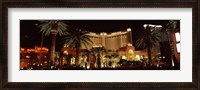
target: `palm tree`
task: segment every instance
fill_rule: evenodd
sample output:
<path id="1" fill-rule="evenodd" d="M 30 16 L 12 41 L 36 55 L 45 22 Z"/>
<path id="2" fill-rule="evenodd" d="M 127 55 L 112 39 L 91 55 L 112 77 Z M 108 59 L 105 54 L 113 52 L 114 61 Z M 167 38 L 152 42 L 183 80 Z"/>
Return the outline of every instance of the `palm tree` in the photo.
<path id="1" fill-rule="evenodd" d="M 167 39 L 171 48 L 172 48 L 171 44 L 172 44 L 171 37 L 172 37 L 172 33 L 176 32 L 180 32 L 180 29 L 178 29 L 178 21 L 172 20 L 171 20 L 162 28 L 161 33 L 165 34 L 167 37 Z M 173 62 L 175 62 L 173 60 L 172 49 L 170 51 L 171 56 L 171 60 L 172 64 L 170 65 L 174 66 Z"/>
<path id="2" fill-rule="evenodd" d="M 113 53 L 105 56 L 108 58 L 109 58 L 109 62 L 107 62 L 107 66 L 108 64 L 109 66 L 113 63 L 115 63 L 117 62 L 113 60 L 119 56 L 116 52 Z"/>
<path id="3" fill-rule="evenodd" d="M 84 54 L 82 55 L 86 57 L 87 57 L 85 64 L 86 69 L 87 67 L 88 63 L 89 65 L 89 67 L 91 62 L 90 59 L 91 51 L 90 50 L 86 50 Z"/>
<path id="4" fill-rule="evenodd" d="M 52 38 L 51 51 L 50 58 L 51 61 L 54 65 L 54 58 L 55 48 L 56 36 L 58 32 L 59 36 L 61 36 L 65 33 L 68 28 L 68 25 L 63 22 L 59 20 L 39 20 L 41 21 L 38 21 L 42 23 L 39 25 L 40 29 L 41 27 L 40 32 L 42 32 L 42 34 L 46 36 L 51 34 L 52 36 Z"/>
<path id="5" fill-rule="evenodd" d="M 64 35 L 63 40 L 64 38 L 64 45 L 65 43 L 68 47 L 75 48 L 76 52 L 76 56 L 75 61 L 76 66 L 78 66 L 79 62 L 79 52 L 81 45 L 84 45 L 87 49 L 87 45 L 92 45 L 93 42 L 91 40 L 87 34 L 90 32 L 84 30 L 78 29 L 74 29 L 76 30 L 70 30 L 69 29 L 68 34 Z"/>
<path id="6" fill-rule="evenodd" d="M 103 47 L 92 47 L 94 48 L 90 48 L 92 49 L 90 50 L 92 54 L 92 57 L 93 55 L 95 62 L 97 59 L 98 68 L 102 67 L 101 66 L 100 55 L 101 54 L 104 52 L 106 52 L 106 49 Z M 96 55 L 95 54 L 97 54 L 97 58 Z"/>
<path id="7" fill-rule="evenodd" d="M 87 62 L 91 61 L 89 59 L 89 58 L 91 54 L 90 50 L 86 50 L 86 51 L 83 56 L 86 56 L 87 58 Z"/>
<path id="8" fill-rule="evenodd" d="M 148 53 L 149 65 L 150 65 L 152 60 L 151 51 L 152 49 L 156 44 L 159 40 L 160 38 L 159 39 L 159 34 L 155 29 L 157 28 L 148 26 L 143 30 L 141 30 L 141 35 L 139 35 L 139 37 L 136 42 L 136 47 L 139 48 L 139 47 L 145 49 L 146 48 Z"/>

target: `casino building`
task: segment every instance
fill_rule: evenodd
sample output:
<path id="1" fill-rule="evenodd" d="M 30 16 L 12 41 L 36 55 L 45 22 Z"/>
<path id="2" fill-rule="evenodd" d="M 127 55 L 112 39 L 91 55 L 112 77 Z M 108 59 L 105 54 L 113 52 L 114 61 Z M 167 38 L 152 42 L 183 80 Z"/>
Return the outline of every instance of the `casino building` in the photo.
<path id="1" fill-rule="evenodd" d="M 83 56 L 86 51 L 92 49 L 90 48 L 100 47 L 104 47 L 107 51 L 107 52 L 102 54 L 101 57 L 101 63 L 102 67 L 106 67 L 108 66 L 108 62 L 111 61 L 114 63 L 114 68 L 116 64 L 117 66 L 117 61 L 118 63 L 120 59 L 124 59 L 132 61 L 134 60 L 136 61 L 140 60 L 144 58 L 147 58 L 147 51 L 145 50 L 138 50 L 140 51 L 135 50 L 135 48 L 132 44 L 132 33 L 131 28 L 127 28 L 127 30 L 123 30 L 115 32 L 108 33 L 104 32 L 98 33 L 91 32 L 87 34 L 93 42 L 93 45 L 85 47 L 83 46 L 85 45 L 80 45 L 82 46 L 80 50 L 80 61 L 80 65 L 83 65 L 84 67 L 84 61 L 85 63 L 87 58 L 85 58 L 81 57 L 82 56 Z M 70 61 L 70 64 L 74 64 L 75 60 L 75 55 L 76 57 L 75 50 L 76 49 L 71 49 L 70 47 L 64 46 L 61 50 L 62 53 L 63 51 L 63 55 L 69 55 L 69 53 L 72 57 Z M 109 55 L 110 54 L 117 54 L 118 56 L 118 58 L 114 58 L 111 60 L 105 56 Z M 67 64 L 67 61 L 65 57 L 61 57 L 62 61 L 62 65 Z M 158 52 L 152 52 L 152 56 L 154 56 L 160 51 L 158 50 L 157 50 Z M 91 58 L 88 60 L 92 60 L 92 58 Z"/>
<path id="2" fill-rule="evenodd" d="M 132 32 L 131 28 L 127 28 L 126 30 L 122 30 L 120 31 L 107 33 L 107 32 L 96 33 L 94 32 L 89 32 L 87 35 L 89 36 L 93 43 L 93 45 L 85 47 L 82 44 L 79 53 L 79 65 L 85 68 L 97 67 L 97 61 L 95 61 L 93 56 L 87 57 L 85 56 L 88 50 L 90 50 L 93 48 L 103 47 L 106 51 L 107 52 L 103 52 L 100 56 L 101 67 L 118 67 L 118 62 L 122 59 L 124 59 L 130 61 L 140 61 L 148 58 L 147 50 L 136 50 L 134 46 L 132 44 Z M 20 50 L 20 66 L 23 67 L 27 67 L 28 65 L 38 61 L 43 62 L 40 64 L 47 65 L 48 61 L 49 51 L 47 48 L 43 47 L 44 48 L 36 47 L 32 49 L 28 49 L 22 48 Z M 56 52 L 55 55 L 56 64 L 63 65 L 71 65 L 75 64 L 76 51 L 72 48 L 66 46 L 68 45 L 64 45 L 61 49 L 61 52 Z M 159 42 L 156 45 L 152 50 L 152 57 L 154 57 L 158 55 L 159 54 L 167 60 L 168 55 L 171 55 L 165 52 L 170 50 L 167 49 L 171 49 L 166 47 L 166 45 L 168 44 Z M 175 33 L 174 35 L 173 33 L 173 39 L 174 43 L 173 46 L 175 49 L 175 57 L 179 60 L 178 63 L 180 63 L 180 51 L 181 50 L 177 49 L 178 45 L 180 46 L 180 40 L 176 36 L 180 34 Z M 117 55 L 117 57 L 108 57 L 113 55 Z M 35 61 L 31 60 L 34 56 Z M 31 52 L 35 53 L 36 55 L 31 54 Z M 97 57 L 97 53 L 95 56 Z M 111 66 L 110 62 L 112 62 Z M 38 60 L 43 60 L 41 61 Z"/>

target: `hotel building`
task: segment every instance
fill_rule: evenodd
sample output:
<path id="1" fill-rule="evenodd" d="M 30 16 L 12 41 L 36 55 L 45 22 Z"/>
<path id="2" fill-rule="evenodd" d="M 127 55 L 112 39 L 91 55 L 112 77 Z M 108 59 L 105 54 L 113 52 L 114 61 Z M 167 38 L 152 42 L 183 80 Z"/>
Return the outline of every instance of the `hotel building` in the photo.
<path id="1" fill-rule="evenodd" d="M 100 47 L 104 47 L 107 51 L 107 53 L 102 54 L 101 57 L 101 63 L 103 66 L 103 63 L 108 63 L 109 59 L 104 57 L 108 54 L 113 54 L 113 53 L 117 54 L 120 58 L 116 59 L 113 62 L 116 64 L 120 59 L 124 59 L 132 61 L 135 60 L 139 60 L 144 57 L 147 58 L 147 51 L 145 50 L 138 50 L 140 51 L 135 50 L 135 48 L 132 44 L 132 32 L 131 28 L 127 28 L 129 29 L 115 32 L 108 33 L 104 32 L 98 33 L 91 32 L 87 34 L 89 36 L 93 43 L 93 45 L 85 47 L 84 45 L 81 45 L 80 52 L 80 56 L 82 56 L 86 50 L 90 50 L 91 48 Z M 76 54 L 75 53 L 75 49 L 71 49 L 70 47 L 64 46 L 61 50 L 62 53 L 63 51 L 63 54 L 70 54 L 74 57 L 71 60 L 71 62 L 75 63 L 74 62 Z M 63 62 L 62 64 L 67 64 L 67 60 L 63 57 L 61 57 L 61 58 Z M 80 63 L 86 61 L 86 59 L 80 57 Z M 155 56 L 157 52 L 154 52 L 151 54 Z M 105 64 L 104 66 L 106 66 Z"/>
<path id="2" fill-rule="evenodd" d="M 86 53 L 86 52 L 92 48 L 99 47 L 103 47 L 108 51 L 105 53 L 101 54 L 101 66 L 104 67 L 109 67 L 109 62 L 113 62 L 112 67 L 116 67 L 120 59 L 125 59 L 131 61 L 141 61 L 141 59 L 146 58 L 147 58 L 147 50 L 135 50 L 135 48 L 132 44 L 132 32 L 131 28 L 128 28 L 128 29 L 115 32 L 109 32 L 111 33 L 104 32 L 98 33 L 90 32 L 87 34 L 90 38 L 92 40 L 93 44 L 90 46 L 85 47 L 84 45 L 81 45 L 81 47 L 79 51 L 80 58 L 79 63 L 80 65 L 85 67 L 85 62 L 87 65 L 86 67 L 91 67 L 91 63 L 97 63 L 97 61 L 92 61 L 94 57 L 90 57 L 89 61 L 86 60 L 88 59 L 82 56 Z M 34 49 L 27 49 L 21 48 L 20 53 L 20 61 L 21 67 L 27 67 L 30 60 L 30 55 L 26 54 L 32 52 L 33 52 L 37 54 L 37 60 L 40 60 L 40 55 L 42 54 L 43 59 L 42 60 L 43 64 L 48 63 L 44 61 L 48 61 L 49 60 L 44 60 L 45 57 L 48 57 L 48 49 L 46 48 L 35 47 Z M 70 64 L 75 64 L 75 55 L 76 57 L 75 49 L 66 46 L 66 45 L 62 48 L 61 49 L 61 53 L 57 52 L 58 55 L 56 56 L 59 56 L 59 61 L 57 58 L 57 64 L 63 65 Z M 162 45 L 160 46 L 158 42 L 155 47 L 152 50 L 152 57 L 153 57 L 161 53 L 167 51 L 165 50 L 160 51 L 161 46 L 164 46 Z M 174 49 L 178 45 L 180 45 L 180 41 L 179 39 L 175 39 L 178 34 L 174 34 L 173 37 L 174 40 L 172 41 L 176 41 L 174 45 Z M 179 49 L 175 49 L 175 52 L 176 59 L 177 57 L 180 62 L 180 53 Z M 105 56 L 110 55 L 112 54 L 117 54 L 118 56 L 119 57 L 115 58 L 110 59 Z M 166 57 L 168 56 L 164 55 L 162 55 Z M 162 48 L 166 48 L 164 47 L 162 47 Z"/>

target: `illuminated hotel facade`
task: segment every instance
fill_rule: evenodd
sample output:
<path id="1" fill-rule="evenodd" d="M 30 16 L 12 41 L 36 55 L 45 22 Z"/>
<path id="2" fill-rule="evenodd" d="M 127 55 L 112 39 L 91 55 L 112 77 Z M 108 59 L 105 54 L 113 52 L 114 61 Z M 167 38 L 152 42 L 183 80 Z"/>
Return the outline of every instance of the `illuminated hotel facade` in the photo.
<path id="1" fill-rule="evenodd" d="M 135 50 L 135 48 L 132 44 L 132 32 L 130 28 L 126 29 L 128 30 L 124 30 L 115 32 L 108 33 L 104 32 L 98 33 L 90 32 L 87 34 L 90 38 L 92 40 L 93 44 L 90 46 L 84 47 L 86 46 L 82 45 L 81 46 L 79 53 L 80 57 L 79 64 L 83 66 L 84 63 L 82 62 L 86 62 L 86 58 L 82 58 L 81 56 L 83 56 L 85 51 L 87 50 L 91 50 L 89 49 L 97 47 L 102 47 L 106 49 L 108 51 L 105 53 L 101 54 L 101 63 L 102 67 L 107 67 L 109 62 L 112 61 L 115 66 L 117 66 L 117 61 L 118 63 L 120 59 L 125 59 L 131 61 L 136 60 L 134 61 L 139 61 L 140 59 L 147 58 L 147 51 L 145 50 Z M 64 46 L 61 50 L 62 53 L 63 51 L 63 55 L 67 55 L 71 54 L 73 57 L 70 62 L 72 62 L 69 64 L 74 64 L 75 60 L 76 52 L 75 54 L 75 49 L 71 49 L 71 48 L 64 45 Z M 106 55 L 110 54 L 114 54 L 113 53 L 117 54 L 118 56 L 119 57 L 112 60 L 111 60 L 107 58 L 106 59 Z M 67 64 L 67 59 L 61 56 L 62 61 L 62 65 Z M 155 55 L 157 54 L 153 54 L 151 55 Z M 158 52 L 153 52 L 156 53 Z M 90 60 L 92 60 L 91 58 Z"/>
<path id="2" fill-rule="evenodd" d="M 87 48 L 82 45 L 81 49 L 91 49 L 93 47 L 103 47 L 108 50 L 115 51 L 122 47 L 126 46 L 127 44 L 131 44 L 132 42 L 132 32 L 130 28 L 129 28 L 126 30 L 116 32 L 108 33 L 104 32 L 100 33 L 95 33 L 91 32 L 87 34 L 90 38 L 92 40 L 93 44 L 92 46 L 88 46 Z"/>
<path id="3" fill-rule="evenodd" d="M 111 67 L 117 67 L 117 62 L 119 62 L 119 60 L 123 59 L 131 61 L 141 61 L 141 59 L 147 58 L 147 50 L 135 50 L 135 48 L 132 44 L 132 31 L 129 27 L 127 30 L 125 30 L 114 32 L 109 33 L 103 32 L 99 33 L 89 32 L 87 35 L 89 36 L 93 43 L 91 46 L 84 47 L 84 45 L 81 45 L 81 47 L 79 51 L 79 62 L 80 66 L 87 67 L 91 67 L 91 65 L 95 63 L 96 64 L 97 62 L 92 61 L 93 59 L 93 57 L 89 59 L 89 61 L 85 60 L 88 59 L 82 56 L 86 53 L 86 52 L 92 48 L 99 47 L 103 47 L 108 51 L 105 53 L 101 54 L 100 59 L 101 57 L 101 67 L 109 67 L 109 62 L 113 62 L 112 63 Z M 22 48 L 20 50 L 20 67 L 28 67 L 28 64 L 33 64 L 33 62 L 37 62 L 38 61 L 42 64 L 44 65 L 48 63 L 47 60 L 48 62 L 49 51 L 47 48 L 43 47 L 44 48 L 36 47 L 32 49 L 28 49 Z M 66 65 L 66 64 L 70 65 L 75 64 L 75 59 L 76 53 L 75 49 L 65 46 L 61 48 L 61 52 L 57 52 L 58 55 L 55 55 L 59 57 L 56 59 L 57 65 Z M 176 38 L 179 37 L 179 33 L 174 33 L 172 38 L 173 38 L 174 43 L 173 46 L 175 49 L 174 54 L 178 61 L 179 64 L 180 62 L 180 49 L 176 48 L 179 47 L 180 47 L 180 38 Z M 152 57 L 153 57 L 161 53 L 162 54 L 160 50 L 160 47 L 159 42 L 152 50 Z M 33 52 L 36 53 L 37 59 L 34 60 L 36 61 L 31 62 L 30 54 L 27 53 Z M 116 58 L 111 58 L 113 59 L 106 58 L 106 56 L 114 53 L 118 55 L 118 57 Z M 38 60 L 42 60 L 43 61 L 40 61 Z"/>
<path id="4" fill-rule="evenodd" d="M 108 33 L 104 32 L 98 33 L 91 32 L 87 34 L 89 36 L 93 43 L 93 45 L 85 47 L 82 44 L 80 55 L 82 55 L 84 54 L 84 50 L 90 50 L 91 48 L 100 47 L 104 47 L 107 51 L 107 53 L 101 55 L 101 65 L 104 62 L 108 63 L 108 58 L 105 58 L 106 54 L 113 53 L 115 53 L 119 55 L 118 59 L 113 59 L 116 65 L 116 63 L 121 59 L 125 59 L 129 61 L 140 61 L 145 58 L 148 59 L 147 49 L 141 50 L 136 50 L 134 46 L 132 44 L 132 31 L 129 27 L 127 30 L 125 30 L 114 32 Z M 168 56 L 172 54 L 168 53 L 167 54 L 166 56 L 166 51 L 169 51 L 171 49 L 169 46 L 168 50 L 165 49 L 167 44 L 168 43 L 166 43 L 163 45 L 165 46 L 159 44 L 164 41 L 160 41 L 161 42 L 156 43 L 155 47 L 153 47 L 151 52 L 152 58 L 159 56 L 160 59 L 168 62 L 168 61 L 171 62 L 170 60 L 172 59 L 169 59 L 174 57 L 170 56 Z M 180 40 L 176 36 L 180 34 L 174 33 L 172 35 L 173 40 L 172 40 L 174 44 L 173 45 L 174 51 L 171 51 L 175 54 L 175 58 L 177 62 L 180 63 L 180 51 L 178 51 L 178 49 L 180 46 Z M 161 30 L 162 26 L 160 25 L 158 25 L 144 24 L 144 29 L 148 25 L 151 27 L 155 27 L 156 28 L 152 30 L 157 30 L 154 32 L 158 32 Z M 62 52 L 66 51 L 68 49 L 62 49 Z M 73 54 L 71 54 L 75 57 L 77 55 Z M 84 58 L 81 58 L 82 60 L 85 61 Z M 165 41 L 163 42 L 168 42 L 166 41 Z M 67 48 L 69 47 L 64 47 Z M 163 37 L 165 37 L 164 35 Z M 179 35 L 178 37 L 180 37 Z M 164 50 L 162 49 L 164 48 Z M 69 52 L 69 49 L 68 50 Z M 162 50 L 162 53 L 161 51 Z M 112 52 L 109 52 L 110 51 Z"/>

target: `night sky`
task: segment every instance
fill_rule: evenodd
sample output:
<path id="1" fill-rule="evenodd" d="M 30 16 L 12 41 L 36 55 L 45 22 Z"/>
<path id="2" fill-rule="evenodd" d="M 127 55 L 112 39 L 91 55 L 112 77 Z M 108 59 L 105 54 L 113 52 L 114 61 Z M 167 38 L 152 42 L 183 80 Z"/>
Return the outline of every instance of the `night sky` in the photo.
<path id="1" fill-rule="evenodd" d="M 65 23 L 69 25 L 70 29 L 75 29 L 77 28 L 86 30 L 99 33 L 100 32 L 113 32 L 122 30 L 126 30 L 127 28 L 131 28 L 132 30 L 133 41 L 133 45 L 137 38 L 139 30 L 145 29 L 143 27 L 144 24 L 151 24 L 162 25 L 166 25 L 168 22 L 168 20 L 64 20 Z M 34 48 L 34 46 L 40 46 L 42 33 L 41 35 L 40 30 L 37 25 L 40 23 L 36 20 L 20 20 L 20 47 L 27 48 Z M 43 46 L 48 47 L 50 50 L 51 40 L 51 35 L 44 37 L 44 42 Z M 60 51 L 61 42 L 60 44 L 60 42 L 62 37 L 59 37 L 57 34 L 56 45 L 56 51 Z"/>

